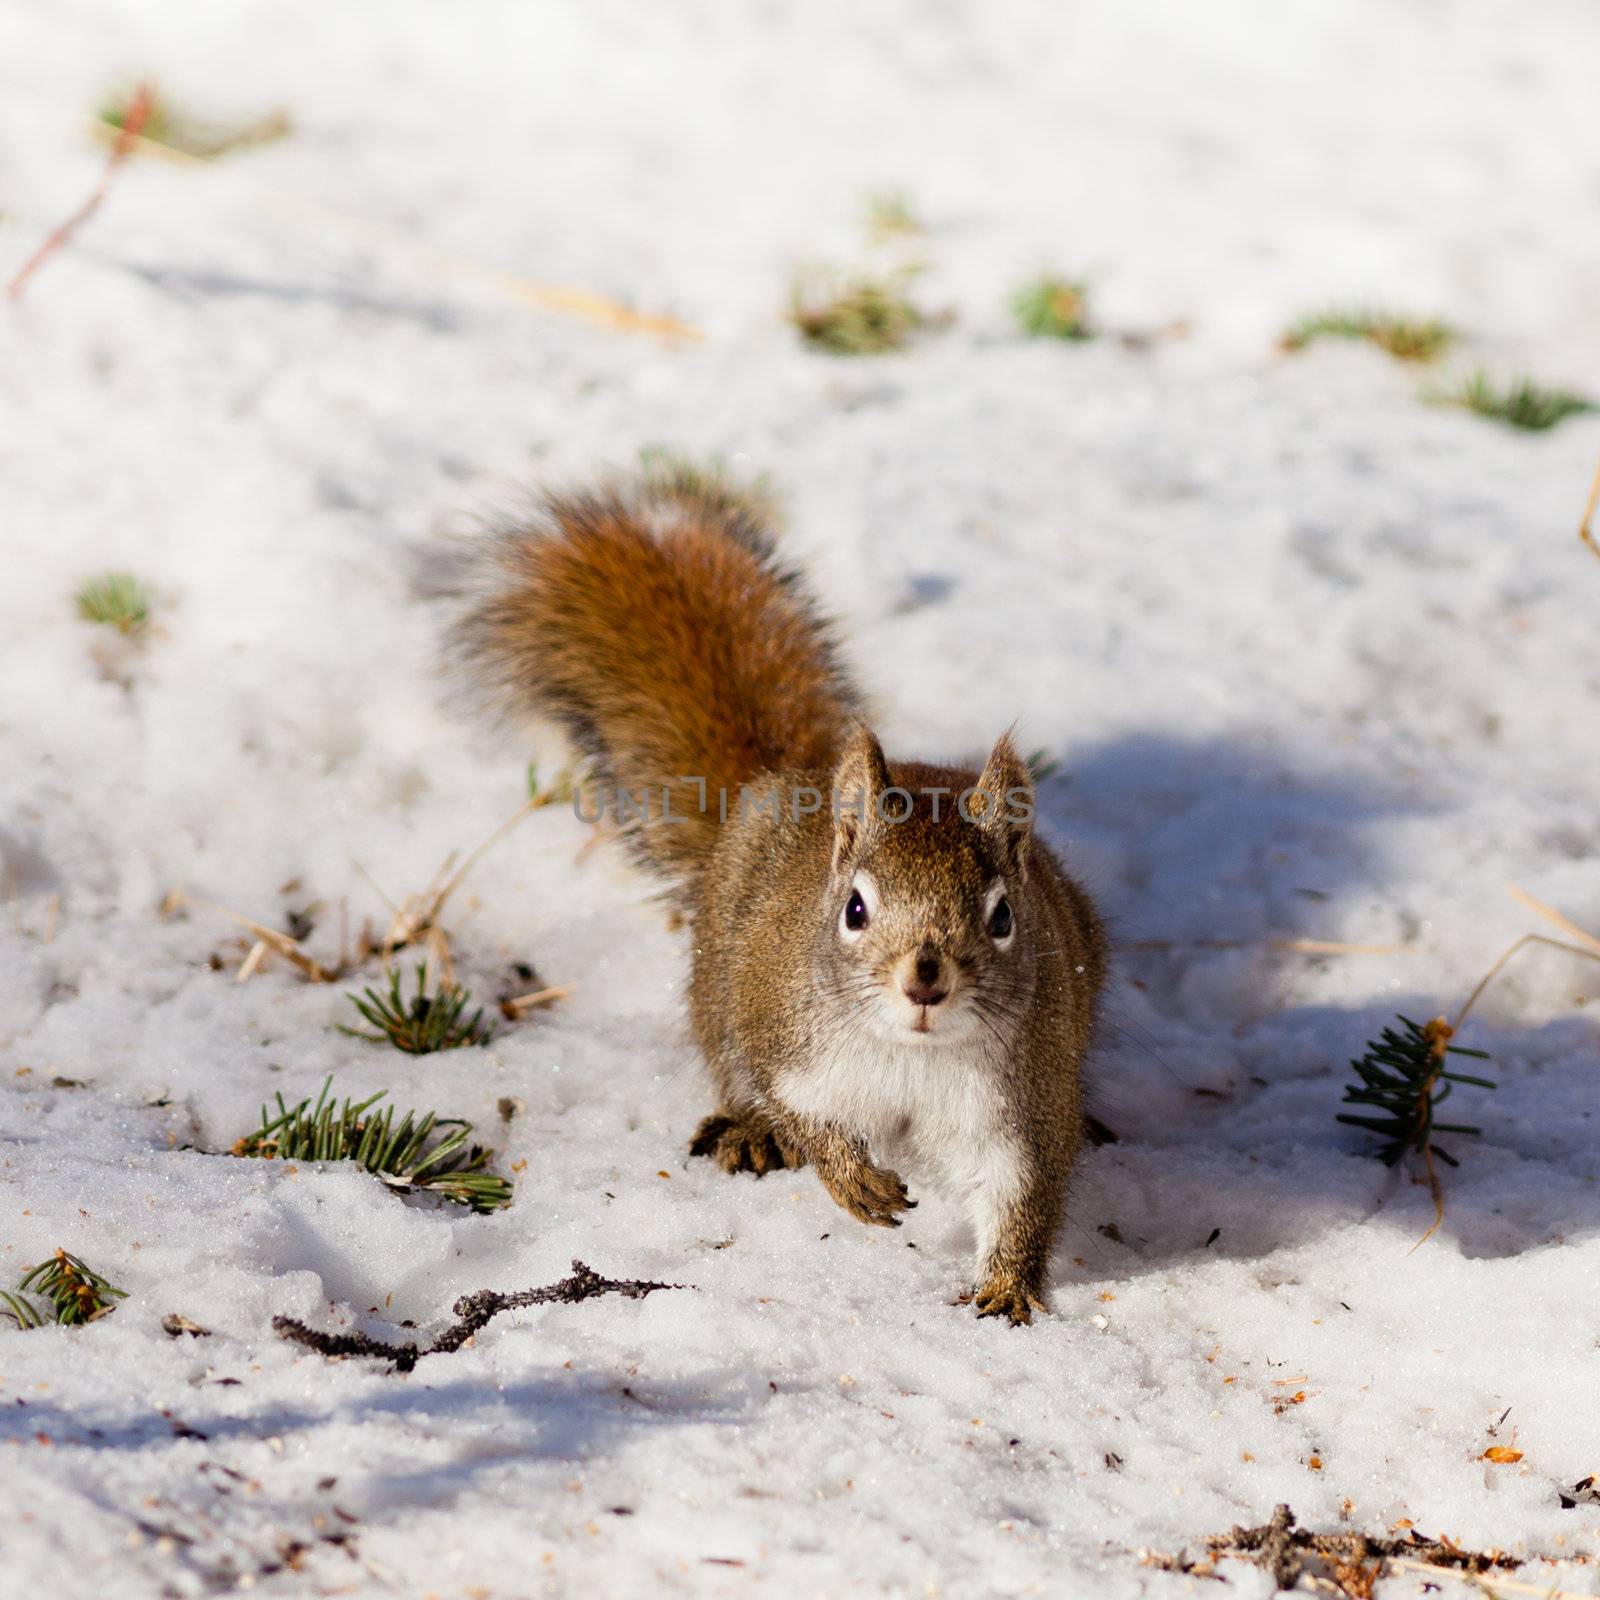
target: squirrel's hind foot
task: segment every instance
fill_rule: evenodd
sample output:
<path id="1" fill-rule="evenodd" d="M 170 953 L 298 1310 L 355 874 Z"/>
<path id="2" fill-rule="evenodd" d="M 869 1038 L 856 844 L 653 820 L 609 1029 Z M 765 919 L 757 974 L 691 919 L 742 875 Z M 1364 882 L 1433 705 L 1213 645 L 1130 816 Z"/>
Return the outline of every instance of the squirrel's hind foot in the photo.
<path id="1" fill-rule="evenodd" d="M 1002 1274 L 994 1274 L 981 1286 L 960 1296 L 960 1302 L 975 1304 L 978 1317 L 1005 1316 L 1013 1326 L 1029 1325 L 1034 1311 L 1044 1312 L 1048 1309 L 1043 1299 L 1019 1280 Z"/>
<path id="2" fill-rule="evenodd" d="M 749 1170 L 759 1177 L 769 1172 L 806 1165 L 803 1155 L 781 1141 L 772 1125 L 760 1117 L 747 1114 L 734 1115 L 720 1112 L 704 1118 L 688 1146 L 690 1157 L 709 1157 L 728 1175 Z"/>

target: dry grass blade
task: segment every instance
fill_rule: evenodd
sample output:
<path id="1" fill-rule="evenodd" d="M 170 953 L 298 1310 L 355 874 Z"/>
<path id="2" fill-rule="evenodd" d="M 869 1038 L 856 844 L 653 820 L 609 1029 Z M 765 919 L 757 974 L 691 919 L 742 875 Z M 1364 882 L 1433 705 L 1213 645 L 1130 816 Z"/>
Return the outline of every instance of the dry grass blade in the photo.
<path id="1" fill-rule="evenodd" d="M 124 115 L 124 123 L 113 144 L 98 184 L 86 201 L 48 236 L 12 279 L 8 288 L 9 297 L 14 301 L 20 298 L 29 279 L 39 267 L 93 216 L 105 199 L 116 173 L 133 150 L 148 119 L 153 101 L 152 86 L 142 83 L 135 90 Z"/>
<path id="2" fill-rule="evenodd" d="M 1600 939 L 1515 884 L 1507 884 L 1507 892 L 1511 898 L 1543 917 L 1584 947 L 1588 953 L 1600 957 Z"/>
<path id="3" fill-rule="evenodd" d="M 342 956 L 337 965 L 331 968 L 324 966 L 304 951 L 299 942 L 286 933 L 267 926 L 217 903 L 191 896 L 180 890 L 172 890 L 163 902 L 160 913 L 165 916 L 187 905 L 212 911 L 244 927 L 256 936 L 256 942 L 239 971 L 238 980 L 243 982 L 258 969 L 265 957 L 261 947 L 285 957 L 313 983 L 336 982 L 345 970 L 346 963 Z"/>
<path id="4" fill-rule="evenodd" d="M 541 310 L 575 316 L 618 332 L 647 335 L 671 343 L 699 342 L 705 336 L 692 324 L 668 314 L 644 313 L 595 292 L 570 286 L 543 284 L 508 272 L 492 269 L 418 243 L 399 229 L 307 199 L 300 195 L 256 185 L 253 192 L 280 214 L 321 227 L 337 227 L 361 237 L 372 247 L 406 255 L 433 275 L 455 277 L 489 289 L 510 300 Z M 124 127 L 116 143 L 139 155 L 199 168 L 211 165 L 207 159 L 142 136 L 134 136 Z"/>
<path id="5" fill-rule="evenodd" d="M 1600 559 L 1600 544 L 1597 544 L 1593 530 L 1593 523 L 1597 508 L 1600 508 L 1600 463 L 1597 468 L 1579 530 L 1580 540 Z"/>
<path id="6" fill-rule="evenodd" d="M 1593 1592 L 1587 1595 L 1546 1585 L 1529 1583 L 1497 1573 L 1491 1586 L 1486 1584 L 1475 1573 L 1405 1557 L 1388 1557 L 1390 1567 L 1427 1574 L 1435 1577 L 1446 1576 L 1470 1586 L 1476 1594 L 1490 1596 L 1501 1593 L 1534 1596 L 1541 1600 L 1593 1600 Z"/>
<path id="7" fill-rule="evenodd" d="M 530 1010 L 546 1007 L 570 994 L 575 986 L 572 982 L 567 984 L 548 986 L 521 996 L 509 997 L 500 1002 L 501 1013 L 509 1020 L 518 1020 Z"/>
<path id="8" fill-rule="evenodd" d="M 398 951 L 425 941 L 430 945 L 430 958 L 447 981 L 453 977 L 448 938 L 439 924 L 443 909 L 484 855 L 530 814 L 571 796 L 570 775 L 563 771 L 547 786 L 539 787 L 536 769 L 529 767 L 529 798 L 466 855 L 457 867 L 457 854 L 453 851 L 442 861 L 425 891 L 407 896 L 397 906 L 357 863 L 356 870 L 369 882 L 392 912 L 391 924 L 378 948 L 386 964 Z"/>

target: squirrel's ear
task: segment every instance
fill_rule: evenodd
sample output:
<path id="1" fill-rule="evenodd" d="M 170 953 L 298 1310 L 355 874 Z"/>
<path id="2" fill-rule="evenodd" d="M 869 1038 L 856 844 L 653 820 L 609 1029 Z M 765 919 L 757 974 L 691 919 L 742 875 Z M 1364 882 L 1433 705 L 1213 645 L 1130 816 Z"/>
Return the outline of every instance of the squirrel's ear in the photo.
<path id="1" fill-rule="evenodd" d="M 982 795 L 979 826 L 996 844 L 1005 874 L 1019 881 L 1026 876 L 1027 855 L 1035 809 L 1034 792 L 1030 771 L 1018 754 L 1009 731 L 998 738 L 975 787 Z M 974 803 L 973 810 L 980 810 L 980 803 Z"/>
<path id="2" fill-rule="evenodd" d="M 836 872 L 859 851 L 864 842 L 877 827 L 879 798 L 892 784 L 880 743 L 870 729 L 862 725 L 856 729 L 839 758 L 834 769 L 831 798 L 835 825 L 833 865 Z"/>

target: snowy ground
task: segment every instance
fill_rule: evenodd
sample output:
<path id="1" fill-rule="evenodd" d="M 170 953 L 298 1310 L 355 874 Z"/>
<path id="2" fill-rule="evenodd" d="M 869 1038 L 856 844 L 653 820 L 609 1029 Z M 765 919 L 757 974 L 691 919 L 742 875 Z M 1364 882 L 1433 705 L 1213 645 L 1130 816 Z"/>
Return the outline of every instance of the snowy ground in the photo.
<path id="1" fill-rule="evenodd" d="M 1416 374 L 1360 347 L 1277 355 L 1276 331 L 1325 300 L 1370 298 L 1458 321 L 1490 367 L 1582 387 L 1600 382 L 1592 4 L 1172 5 L 1004 3 L 355 6 L 3 1 L 0 275 L 93 185 L 101 158 L 83 121 L 108 84 L 144 71 L 217 116 L 291 107 L 295 137 L 205 168 L 137 162 L 92 224 L 0 319 L 0 465 L 5 493 L 1 674 L 0 1285 L 60 1244 L 87 1256 L 132 1296 L 90 1329 L 0 1334 L 0 1572 L 5 1593 L 525 1595 L 1178 1595 L 1214 1587 L 1139 1564 L 1290 1501 L 1306 1523 L 1426 1529 L 1547 1558 L 1594 1553 L 1600 1512 L 1559 1507 L 1556 1488 L 1600 1470 L 1598 968 L 1546 951 L 1520 957 L 1473 1024 L 1501 1088 L 1473 1100 L 1489 1131 L 1449 1177 L 1446 1225 L 1414 1255 L 1432 1204 L 1333 1121 L 1348 1058 L 1392 1013 L 1451 1009 L 1529 916 L 1503 895 L 1508 879 L 1600 928 L 1598 566 L 1571 535 L 1600 443 L 1592 418 L 1535 437 L 1420 402 Z M 474 873 L 450 920 L 465 979 L 491 997 L 523 960 L 573 997 L 480 1050 L 412 1060 L 341 1036 L 343 988 L 306 985 L 280 962 L 239 986 L 237 932 L 208 912 L 158 918 L 174 887 L 273 922 L 310 899 L 373 918 L 518 806 L 527 751 L 476 729 L 439 692 L 426 552 L 529 482 L 623 462 L 660 440 L 768 469 L 790 497 L 792 545 L 842 617 L 892 751 L 970 756 L 1010 720 L 1064 763 L 1045 793 L 1050 831 L 1130 943 L 1220 939 L 1238 948 L 1125 949 L 1095 1064 L 1100 1112 L 1122 1141 L 1086 1156 L 1055 1266 L 1055 1316 L 1018 1333 L 954 1308 L 968 1241 L 936 1195 L 896 1234 L 851 1225 L 808 1174 L 728 1180 L 683 1150 L 708 1101 L 678 1002 L 684 950 L 639 882 L 559 807 L 535 815 Z M 221 1157 L 268 1096 L 312 1093 L 330 1071 L 340 1087 L 475 1117 L 518 1184 L 513 1208 L 482 1219 L 396 1199 L 364 1175 Z M 922 298 L 957 315 L 905 356 L 851 364 L 802 350 L 778 316 L 795 265 L 859 255 L 862 193 L 902 185 L 929 221 Z M 550 1282 L 572 1258 L 693 1290 L 521 1312 L 407 1377 L 297 1352 L 269 1331 L 280 1311 L 326 1326 L 438 1328 L 462 1291 Z M 681 315 L 707 336 L 678 348 L 528 308 L 439 256 Z M 1088 275 L 1108 338 L 1078 347 L 1017 340 L 1002 301 L 1041 262 Z M 155 587 L 153 635 L 120 647 L 73 615 L 79 580 L 121 566 Z M 1279 935 L 1402 947 L 1397 955 L 1312 958 L 1268 946 Z M 1597 1571 L 1577 1559 L 1523 1578 L 1600 1594 Z M 1189 333 L 1136 350 L 1114 338 L 1183 322 Z M 201 1341 L 161 1333 L 171 1311 L 214 1330 Z M 1265 1595 L 1264 1574 L 1233 1566 L 1228 1593 Z"/>

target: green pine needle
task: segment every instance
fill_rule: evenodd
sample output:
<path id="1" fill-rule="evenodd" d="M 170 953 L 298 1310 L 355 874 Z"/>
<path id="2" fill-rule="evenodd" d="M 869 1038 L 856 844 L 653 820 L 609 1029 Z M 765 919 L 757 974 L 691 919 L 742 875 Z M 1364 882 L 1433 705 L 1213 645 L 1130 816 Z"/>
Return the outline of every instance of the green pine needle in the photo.
<path id="1" fill-rule="evenodd" d="M 76 606 L 80 617 L 89 622 L 111 626 L 128 637 L 143 633 L 149 621 L 150 603 L 148 592 L 137 578 L 127 572 L 111 572 L 86 580 L 76 593 Z"/>
<path id="2" fill-rule="evenodd" d="M 485 1214 L 509 1205 L 513 1194 L 511 1182 L 487 1170 L 489 1152 L 479 1145 L 466 1146 L 473 1125 L 466 1121 L 407 1111 L 397 1122 L 393 1105 L 375 1113 L 372 1108 L 387 1095 L 383 1090 L 358 1103 L 346 1099 L 341 1107 L 330 1097 L 331 1075 L 314 1103 L 309 1098 L 290 1108 L 278 1095 L 276 1117 L 263 1105 L 260 1129 L 237 1140 L 231 1152 L 238 1156 L 288 1160 L 357 1162 L 398 1192 L 426 1191 Z"/>
<path id="3" fill-rule="evenodd" d="M 1383 1140 L 1374 1153 L 1389 1165 L 1395 1165 L 1410 1149 L 1424 1155 L 1430 1150 L 1453 1167 L 1459 1163 L 1430 1140 L 1436 1131 L 1478 1136 L 1481 1128 L 1436 1122 L 1433 1115 L 1457 1083 L 1492 1089 L 1497 1086 L 1489 1079 L 1446 1071 L 1444 1061 L 1450 1054 L 1489 1060 L 1486 1052 L 1450 1045 L 1451 1029 L 1440 1019 L 1424 1027 L 1401 1015 L 1404 1033 L 1385 1026 L 1378 1040 L 1368 1042 L 1366 1054 L 1350 1063 L 1361 1082 L 1345 1086 L 1344 1103 L 1371 1107 L 1376 1115 L 1339 1113 L 1336 1120 L 1370 1130 Z"/>
<path id="4" fill-rule="evenodd" d="M 10 1291 L 0 1290 L 0 1318 L 8 1318 L 19 1329 L 33 1329 L 43 1325 L 44 1318 L 35 1306 L 24 1297 Z"/>
<path id="5" fill-rule="evenodd" d="M 1023 333 L 1030 337 L 1082 341 L 1093 337 L 1093 330 L 1087 319 L 1087 291 L 1084 285 L 1047 274 L 1022 286 L 1013 296 L 1010 303 L 1012 312 Z"/>
<path id="6" fill-rule="evenodd" d="M 487 1044 L 494 1036 L 494 1025 L 485 1021 L 481 1006 L 468 1019 L 462 1020 L 471 995 L 459 986 L 441 984 L 431 996 L 426 990 L 427 966 L 424 961 L 416 968 L 417 990 L 408 1003 L 401 994 L 401 975 L 398 969 L 391 970 L 387 994 L 366 988 L 363 996 L 346 995 L 376 1032 L 340 1025 L 339 1031 L 351 1036 L 389 1044 L 408 1054 L 424 1054 L 467 1046 Z"/>
<path id="7" fill-rule="evenodd" d="M 926 319 L 904 292 L 905 273 L 889 277 L 866 276 L 829 284 L 796 283 L 792 292 L 789 319 L 808 343 L 834 354 L 856 356 L 882 354 L 902 349 Z"/>
<path id="8" fill-rule="evenodd" d="M 1350 309 L 1329 309 L 1300 319 L 1282 336 L 1281 345 L 1287 351 L 1300 351 L 1316 339 L 1329 337 L 1366 341 L 1402 361 L 1429 362 L 1441 355 L 1458 337 L 1454 329 L 1436 319 L 1410 318 L 1358 307 Z"/>
<path id="9" fill-rule="evenodd" d="M 93 1321 L 114 1311 L 116 1301 L 128 1295 L 91 1269 L 79 1258 L 58 1247 L 51 1258 L 27 1271 L 17 1284 L 18 1293 L 0 1291 L 0 1315 L 8 1317 L 20 1328 L 37 1328 L 49 1319 L 59 1325 L 77 1325 Z M 29 1293 L 48 1299 L 51 1313 L 47 1319 L 26 1297 Z"/>
<path id="10" fill-rule="evenodd" d="M 1527 379 L 1520 379 L 1501 388 L 1483 370 L 1472 373 L 1454 389 L 1437 396 L 1441 401 L 1468 409 L 1477 414 L 1526 431 L 1547 431 L 1571 416 L 1595 411 L 1598 406 L 1589 398 L 1566 390 L 1547 388 Z"/>

